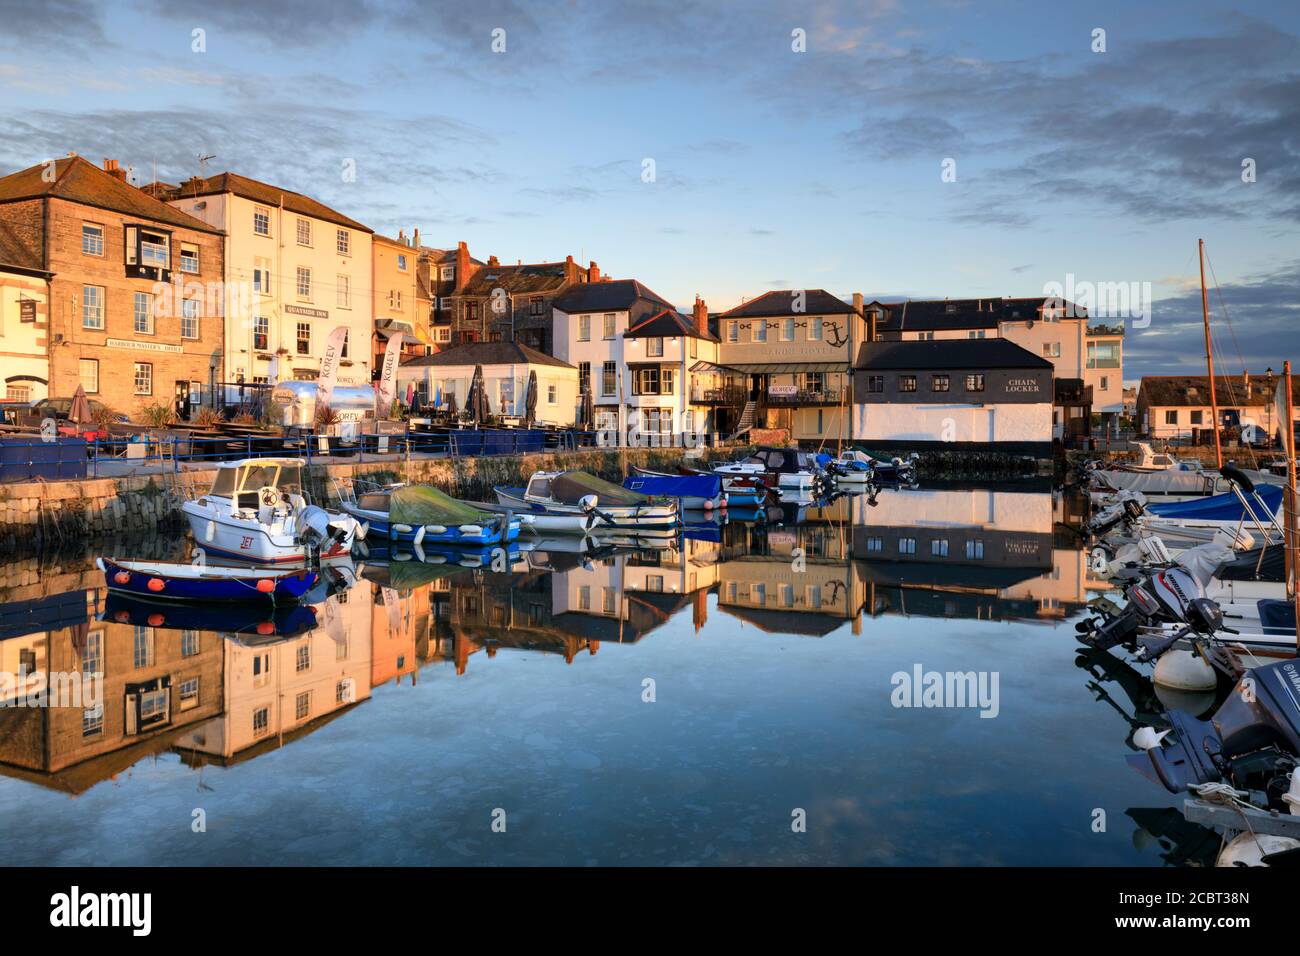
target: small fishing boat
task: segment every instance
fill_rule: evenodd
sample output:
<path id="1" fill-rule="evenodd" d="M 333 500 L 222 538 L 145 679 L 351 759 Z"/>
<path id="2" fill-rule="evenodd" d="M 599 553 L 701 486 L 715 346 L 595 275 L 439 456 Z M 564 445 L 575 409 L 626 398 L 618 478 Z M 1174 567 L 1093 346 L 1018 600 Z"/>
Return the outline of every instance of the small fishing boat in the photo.
<path id="1" fill-rule="evenodd" d="M 697 475 L 718 475 L 722 480 L 722 489 L 727 499 L 728 507 L 760 507 L 775 496 L 760 477 L 741 475 L 721 474 L 716 472 L 700 470 L 680 463 L 678 469 L 679 474 L 688 476 Z M 651 471 L 634 467 L 634 471 L 640 474 L 657 474 Z"/>
<path id="2" fill-rule="evenodd" d="M 574 517 L 594 514 L 599 521 L 591 530 L 596 534 L 603 528 L 638 533 L 676 533 L 679 516 L 679 505 L 675 499 L 651 497 L 619 486 L 582 471 L 544 472 L 533 473 L 526 488 L 495 487 L 494 491 L 500 504 L 532 512 L 539 509 L 546 514 Z"/>
<path id="3" fill-rule="evenodd" d="M 826 477 L 812 454 L 795 449 L 770 447 L 759 449 L 743 460 L 719 465 L 713 469 L 714 473 L 724 476 L 741 476 L 761 479 L 767 486 L 794 490 L 802 494 L 815 495 L 826 483 Z"/>
<path id="4" fill-rule="evenodd" d="M 634 474 L 624 480 L 623 487 L 644 494 L 678 499 L 683 510 L 697 510 L 710 511 L 727 506 L 729 499 L 724 495 L 722 477 L 715 474 L 707 475 L 674 475 L 633 467 Z"/>
<path id="5" fill-rule="evenodd" d="M 167 601 L 234 602 L 246 601 L 280 603 L 298 602 L 315 584 L 319 573 L 307 568 L 270 570 L 255 568 L 220 567 L 203 564 L 185 564 L 166 562 L 129 561 L 100 557 L 96 565 L 104 574 L 108 589 L 142 598 Z"/>
<path id="6" fill-rule="evenodd" d="M 522 523 L 508 510 L 500 514 L 480 509 L 470 503 L 460 501 L 429 485 L 378 486 L 356 495 L 355 484 L 349 497 L 346 488 L 340 488 L 340 507 L 356 520 L 367 523 L 369 537 L 387 541 L 409 542 L 415 544 L 484 547 L 517 540 Z"/>
<path id="7" fill-rule="evenodd" d="M 365 537 L 366 527 L 351 516 L 332 513 L 310 504 L 303 493 L 301 473 L 305 463 L 300 459 L 254 458 L 219 465 L 217 475 L 208 493 L 183 503 L 181 510 L 189 521 L 196 544 L 206 552 L 228 555 L 260 565 L 348 557 L 355 541 Z"/>
<path id="8" fill-rule="evenodd" d="M 520 522 L 522 528 L 536 535 L 551 534 L 587 535 L 604 522 L 593 513 L 577 514 L 559 514 L 549 513 L 541 505 L 530 505 L 527 511 L 521 507 L 489 502 L 467 501 L 465 503 L 481 510 L 499 514 L 513 514 Z"/>
<path id="9" fill-rule="evenodd" d="M 862 451 L 844 451 L 839 458 L 832 460 L 828 469 L 832 474 L 838 484 L 863 484 L 871 482 L 875 476 L 874 460 Z"/>
<path id="10" fill-rule="evenodd" d="M 852 453 L 861 455 L 870 461 L 874 478 L 881 481 L 894 481 L 902 483 L 911 483 L 915 481 L 917 463 L 920 457 L 914 452 L 904 457 L 879 455 L 863 449 L 855 449 Z"/>

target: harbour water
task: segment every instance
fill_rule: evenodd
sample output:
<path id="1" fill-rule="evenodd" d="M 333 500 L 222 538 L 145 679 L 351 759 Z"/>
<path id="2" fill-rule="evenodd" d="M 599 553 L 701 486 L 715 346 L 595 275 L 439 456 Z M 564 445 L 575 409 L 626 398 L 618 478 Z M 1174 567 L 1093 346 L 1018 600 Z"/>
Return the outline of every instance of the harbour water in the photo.
<path id="1" fill-rule="evenodd" d="M 45 562 L 38 581 L 14 582 L 0 594 L 0 670 L 19 675 L 102 672 L 101 707 L 5 707 L 0 713 L 0 838 L 9 865 L 170 864 L 1015 864 L 1156 866 L 1212 859 L 1216 840 L 1180 821 L 1175 799 L 1127 767 L 1128 739 L 1156 700 L 1148 679 L 1115 656 L 1084 653 L 1072 627 L 1097 589 L 1076 534 L 1078 503 L 1042 485 L 1002 486 L 881 491 L 874 505 L 857 495 L 763 526 L 739 522 L 695 528 L 673 543 L 590 550 L 576 540 L 539 543 L 512 554 L 509 570 L 421 564 L 374 553 L 340 575 L 334 591 L 301 616 L 187 615 L 165 606 L 142 615 L 109 603 L 91 560 L 110 546 Z M 969 699 L 927 698 L 909 683 L 928 674 L 973 676 Z M 159 557 L 189 554 L 187 541 L 130 544 Z"/>

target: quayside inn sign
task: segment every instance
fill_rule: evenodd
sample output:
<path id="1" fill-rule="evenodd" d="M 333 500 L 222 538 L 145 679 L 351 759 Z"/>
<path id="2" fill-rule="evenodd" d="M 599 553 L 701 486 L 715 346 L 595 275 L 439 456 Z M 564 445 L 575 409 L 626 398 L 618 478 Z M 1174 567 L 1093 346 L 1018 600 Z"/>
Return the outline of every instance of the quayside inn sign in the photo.
<path id="1" fill-rule="evenodd" d="M 1007 381 L 1006 391 L 1016 393 L 1037 393 L 1041 390 L 1039 381 L 1033 378 L 1012 378 Z"/>

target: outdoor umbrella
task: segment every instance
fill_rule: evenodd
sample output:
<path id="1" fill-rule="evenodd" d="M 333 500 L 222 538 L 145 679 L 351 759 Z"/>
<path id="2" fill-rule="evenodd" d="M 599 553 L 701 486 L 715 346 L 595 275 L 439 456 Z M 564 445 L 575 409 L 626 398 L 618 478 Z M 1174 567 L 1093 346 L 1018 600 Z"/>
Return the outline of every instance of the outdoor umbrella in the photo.
<path id="1" fill-rule="evenodd" d="M 455 391 L 449 390 L 447 401 L 447 413 L 452 422 L 456 419 L 459 413 Z"/>
<path id="2" fill-rule="evenodd" d="M 409 408 L 412 404 L 414 397 L 414 382 L 410 380 L 406 391 L 404 404 Z"/>
<path id="3" fill-rule="evenodd" d="M 476 426 L 481 426 L 490 414 L 483 374 L 481 365 L 476 364 L 470 386 L 469 405 L 471 414 Z"/>
<path id="4" fill-rule="evenodd" d="M 525 427 L 530 428 L 534 425 L 536 417 L 537 396 L 538 384 L 535 370 L 531 370 L 527 386 L 525 405 Z"/>
<path id="5" fill-rule="evenodd" d="M 75 392 L 69 409 L 68 418 L 72 423 L 80 425 L 90 423 L 93 419 L 91 408 L 83 386 L 79 384 Z"/>

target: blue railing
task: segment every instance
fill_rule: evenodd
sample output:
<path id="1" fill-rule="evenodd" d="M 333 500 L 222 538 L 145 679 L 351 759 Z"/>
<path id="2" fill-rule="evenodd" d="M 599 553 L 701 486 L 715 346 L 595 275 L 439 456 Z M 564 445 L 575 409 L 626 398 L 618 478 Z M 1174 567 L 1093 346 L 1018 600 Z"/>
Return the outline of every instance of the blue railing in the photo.
<path id="1" fill-rule="evenodd" d="M 423 456 L 475 457 L 566 451 L 598 447 L 597 433 L 577 430 L 552 431 L 520 429 L 466 429 L 443 432 L 404 431 L 393 434 L 361 434 L 347 437 L 319 435 L 308 431 L 280 436 L 149 436 L 86 440 L 80 437 L 62 437 L 49 443 L 36 436 L 0 437 L 0 482 L 115 476 L 137 467 L 153 467 L 163 471 L 179 471 L 182 463 L 201 464 L 262 457 L 299 457 L 310 463 L 326 457 L 359 460 L 400 458 L 408 453 Z"/>

